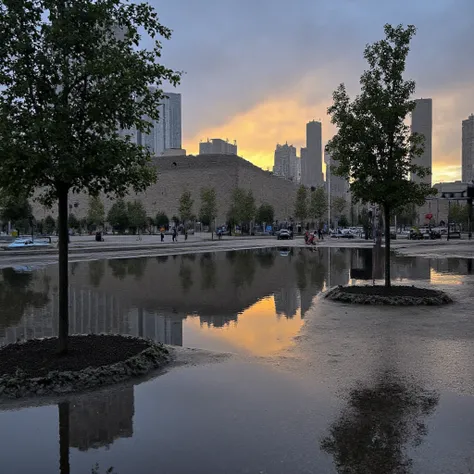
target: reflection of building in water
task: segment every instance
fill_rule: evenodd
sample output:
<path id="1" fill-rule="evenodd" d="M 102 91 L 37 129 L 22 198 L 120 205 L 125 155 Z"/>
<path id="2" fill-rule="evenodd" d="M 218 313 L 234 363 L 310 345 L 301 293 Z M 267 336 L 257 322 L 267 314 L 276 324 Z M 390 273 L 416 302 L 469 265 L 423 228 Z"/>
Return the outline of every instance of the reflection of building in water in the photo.
<path id="1" fill-rule="evenodd" d="M 298 289 L 293 287 L 287 287 L 275 292 L 274 296 L 276 312 L 279 315 L 283 315 L 288 318 L 292 318 L 296 315 L 298 310 L 300 307 L 300 297 Z"/>
<path id="2" fill-rule="evenodd" d="M 182 318 L 173 319 L 161 314 L 147 312 L 143 310 L 134 309 L 130 310 L 130 305 L 120 301 L 117 297 L 91 290 L 80 290 L 72 288 L 69 294 L 69 328 L 70 334 L 85 334 L 94 333 L 134 335 L 169 344 L 182 345 Z M 0 345 L 12 343 L 22 339 L 53 337 L 57 336 L 59 313 L 58 294 L 52 294 L 49 303 L 41 309 L 31 309 L 27 311 L 18 326 L 7 328 L 4 337 L 0 339 Z"/>
<path id="3" fill-rule="evenodd" d="M 129 334 L 167 344 L 182 346 L 183 340 L 183 325 L 182 318 L 173 319 L 159 314 L 146 311 L 142 309 L 132 309 L 128 314 L 128 319 L 130 326 L 130 330 Z"/>
<path id="4" fill-rule="evenodd" d="M 122 390 L 115 390 L 99 397 L 85 397 L 70 403 L 70 447 L 85 451 L 111 445 L 116 439 L 133 437 L 134 391 L 132 386 Z"/>
<path id="5" fill-rule="evenodd" d="M 203 326 L 205 324 L 210 327 L 211 326 L 218 328 L 224 327 L 225 326 L 232 322 L 237 322 L 238 318 L 238 314 L 233 315 L 199 315 L 200 322 Z"/>

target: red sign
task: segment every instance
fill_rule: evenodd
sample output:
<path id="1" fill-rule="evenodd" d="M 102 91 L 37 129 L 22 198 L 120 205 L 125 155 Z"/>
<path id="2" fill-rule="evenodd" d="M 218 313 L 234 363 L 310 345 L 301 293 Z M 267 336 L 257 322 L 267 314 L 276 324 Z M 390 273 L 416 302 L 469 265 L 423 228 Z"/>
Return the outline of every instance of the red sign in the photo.
<path id="1" fill-rule="evenodd" d="M 425 218 L 429 220 L 431 220 L 433 218 L 433 214 L 431 213 L 429 213 L 425 215 Z"/>

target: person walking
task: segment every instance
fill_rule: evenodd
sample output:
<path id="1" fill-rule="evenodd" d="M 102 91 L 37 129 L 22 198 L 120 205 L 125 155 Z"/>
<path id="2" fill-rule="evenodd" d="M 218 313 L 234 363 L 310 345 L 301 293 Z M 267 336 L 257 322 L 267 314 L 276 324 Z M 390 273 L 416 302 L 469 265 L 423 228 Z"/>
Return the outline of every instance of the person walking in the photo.
<path id="1" fill-rule="evenodd" d="M 161 243 L 162 242 L 164 242 L 164 230 L 163 226 L 160 230 Z"/>
<path id="2" fill-rule="evenodd" d="M 173 242 L 177 242 L 177 234 L 176 227 L 174 227 L 173 230 L 172 236 L 172 240 Z"/>

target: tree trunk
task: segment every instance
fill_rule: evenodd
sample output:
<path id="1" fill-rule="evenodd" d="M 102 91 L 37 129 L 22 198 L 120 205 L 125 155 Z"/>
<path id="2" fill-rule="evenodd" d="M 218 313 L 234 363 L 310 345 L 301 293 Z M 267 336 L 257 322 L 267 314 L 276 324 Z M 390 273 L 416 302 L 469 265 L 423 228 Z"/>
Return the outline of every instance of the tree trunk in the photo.
<path id="1" fill-rule="evenodd" d="M 59 354 L 63 354 L 67 353 L 68 347 L 68 333 L 69 329 L 68 308 L 68 243 L 69 239 L 68 230 L 68 187 L 64 185 L 58 187 L 58 216 L 59 256 L 59 328 L 58 332 L 59 342 Z"/>
<path id="2" fill-rule="evenodd" d="M 59 412 L 59 432 L 60 454 L 60 474 L 70 474 L 69 452 L 70 436 L 69 402 L 62 402 L 58 404 Z"/>
<path id="3" fill-rule="evenodd" d="M 390 210 L 388 206 L 384 206 L 384 210 L 385 244 L 385 287 L 388 288 L 391 286 L 390 261 Z"/>

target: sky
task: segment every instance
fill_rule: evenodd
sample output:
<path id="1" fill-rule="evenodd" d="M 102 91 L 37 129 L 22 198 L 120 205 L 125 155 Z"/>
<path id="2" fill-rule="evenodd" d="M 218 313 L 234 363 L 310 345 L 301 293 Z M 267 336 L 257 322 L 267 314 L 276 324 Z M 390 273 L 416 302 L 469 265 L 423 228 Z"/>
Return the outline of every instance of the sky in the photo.
<path id="1" fill-rule="evenodd" d="M 323 145 L 335 134 L 326 111 L 332 100 L 332 93 L 342 81 L 352 97 L 359 92 L 359 78 L 366 65 L 363 55 L 365 45 L 384 38 L 383 24 L 414 24 L 417 28 L 407 65 L 406 77 L 416 80 L 417 89 L 414 97 L 433 98 L 433 182 L 461 179 L 461 121 L 474 112 L 474 0 L 237 0 L 148 0 L 156 9 L 162 23 L 173 30 L 172 39 L 163 43 L 162 63 L 185 73 L 177 89 L 182 95 L 183 129 L 183 146 L 189 154 L 197 154 L 200 140 L 219 138 L 237 141 L 239 155 L 265 169 L 273 167 L 273 154 L 277 143 L 291 143 L 298 149 L 305 145 L 305 124 L 312 119 L 322 120 Z"/>

